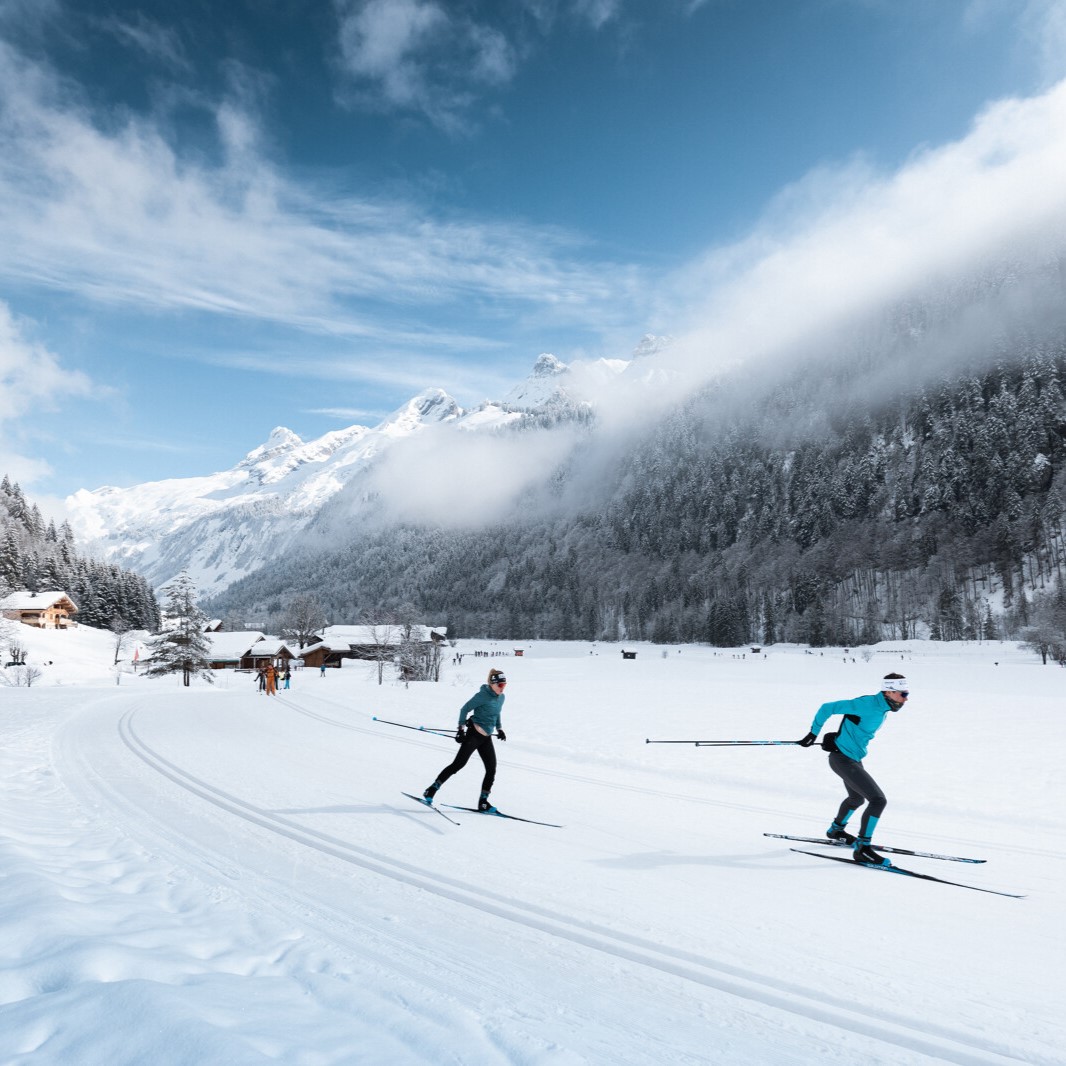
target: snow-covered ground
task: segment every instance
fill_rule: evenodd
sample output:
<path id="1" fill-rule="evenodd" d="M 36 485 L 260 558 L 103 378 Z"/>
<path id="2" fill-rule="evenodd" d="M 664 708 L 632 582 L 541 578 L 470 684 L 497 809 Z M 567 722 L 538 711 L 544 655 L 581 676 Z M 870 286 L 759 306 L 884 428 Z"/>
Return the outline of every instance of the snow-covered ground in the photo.
<path id="1" fill-rule="evenodd" d="M 757 1064 L 1062 1063 L 1064 979 L 1066 673 L 1008 645 L 882 644 L 868 661 L 860 652 L 637 647 L 634 661 L 611 645 L 526 643 L 519 659 L 510 645 L 464 641 L 462 664 L 447 663 L 442 683 L 378 687 L 365 667 L 295 673 L 292 690 L 259 696 L 249 674 L 223 674 L 215 687 L 114 675 L 110 635 L 25 633 L 32 661 L 51 662 L 34 688 L 0 687 L 0 1062 L 44 1064 L 439 1064 Z M 808 858 L 763 832 L 821 835 L 842 795 L 820 748 L 645 745 L 645 739 L 800 738 L 821 701 L 865 694 L 893 667 L 908 675 L 914 696 L 876 737 L 866 764 L 889 794 L 880 842 L 988 859 L 980 866 L 911 858 L 898 864 L 1026 899 L 1010 898 Z M 491 665 L 510 676 L 495 800 L 503 811 L 564 825 L 555 829 L 454 811 L 459 827 L 400 795 L 421 790 L 456 752 L 453 740 L 383 724 L 376 717 L 448 729 Z M 476 802 L 481 770 L 476 758 L 438 797 L 463 806 Z"/>

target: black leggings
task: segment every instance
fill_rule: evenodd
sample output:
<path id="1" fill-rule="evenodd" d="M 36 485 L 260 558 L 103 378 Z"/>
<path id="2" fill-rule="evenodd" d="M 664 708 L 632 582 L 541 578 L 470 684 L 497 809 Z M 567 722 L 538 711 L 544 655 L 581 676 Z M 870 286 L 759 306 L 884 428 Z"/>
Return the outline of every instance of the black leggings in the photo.
<path id="1" fill-rule="evenodd" d="M 841 778 L 847 790 L 847 797 L 840 806 L 836 820 L 841 826 L 866 801 L 867 807 L 863 814 L 860 830 L 860 835 L 867 837 L 870 819 L 879 819 L 887 803 L 887 799 L 880 787 L 863 767 L 861 761 L 853 760 L 837 751 L 829 754 L 829 765 L 833 772 Z"/>
<path id="2" fill-rule="evenodd" d="M 442 784 L 466 765 L 473 753 L 477 751 L 485 768 L 485 772 L 482 784 L 482 792 L 489 793 L 493 785 L 496 772 L 497 761 L 492 737 L 481 733 L 472 726 L 468 726 L 465 740 L 461 743 L 455 760 L 437 776 L 437 783 Z"/>

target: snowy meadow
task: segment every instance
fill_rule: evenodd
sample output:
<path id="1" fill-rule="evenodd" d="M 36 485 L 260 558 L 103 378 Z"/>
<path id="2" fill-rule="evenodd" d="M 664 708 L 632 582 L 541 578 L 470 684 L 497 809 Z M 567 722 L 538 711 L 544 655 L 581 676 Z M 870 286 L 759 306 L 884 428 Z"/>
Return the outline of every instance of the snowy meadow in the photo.
<path id="1" fill-rule="evenodd" d="M 439 683 L 378 685 L 368 664 L 294 672 L 291 690 L 262 696 L 250 674 L 223 672 L 214 686 L 115 674 L 111 636 L 83 628 L 69 633 L 25 633 L 31 662 L 47 663 L 33 688 L 0 687 L 0 1063 L 194 1066 L 389 1064 L 576 1066 L 580 1064 L 1057 1064 L 1064 1060 L 1066 814 L 1061 803 L 1061 768 L 1066 760 L 1066 672 L 1008 644 L 887 643 L 868 649 L 652 647 L 575 643 L 460 642 Z M 821 836 L 843 795 L 820 748 L 651 745 L 646 739 L 799 739 L 821 702 L 867 694 L 890 669 L 908 675 L 913 696 L 875 737 L 865 764 L 889 796 L 877 843 L 988 860 L 978 865 L 896 856 L 897 865 L 1023 899 L 908 878 L 798 854 L 764 832 Z M 533 825 L 446 808 L 476 804 L 482 770 L 476 757 L 437 796 L 457 826 L 400 794 L 421 791 L 456 753 L 452 739 L 376 721 L 449 729 L 492 665 L 509 675 L 494 801 L 501 811 L 562 826 Z"/>

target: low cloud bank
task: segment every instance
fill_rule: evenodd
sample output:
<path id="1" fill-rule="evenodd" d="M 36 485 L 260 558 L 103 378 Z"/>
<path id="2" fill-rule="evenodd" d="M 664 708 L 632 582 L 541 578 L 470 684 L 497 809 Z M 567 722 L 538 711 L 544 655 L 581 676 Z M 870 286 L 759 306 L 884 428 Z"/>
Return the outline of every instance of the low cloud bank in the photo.
<path id="1" fill-rule="evenodd" d="M 834 172 L 820 171 L 782 193 L 755 231 L 739 245 L 714 250 L 673 279 L 672 301 L 688 319 L 664 361 L 678 373 L 678 391 L 692 388 L 734 366 L 764 362 L 792 365 L 810 350 L 811 342 L 904 300 L 958 286 L 963 279 L 1016 263 L 1020 278 L 1066 251 L 1066 80 L 1039 97 L 1001 101 L 987 108 L 962 140 L 917 154 L 894 175 L 877 175 L 859 161 Z"/>

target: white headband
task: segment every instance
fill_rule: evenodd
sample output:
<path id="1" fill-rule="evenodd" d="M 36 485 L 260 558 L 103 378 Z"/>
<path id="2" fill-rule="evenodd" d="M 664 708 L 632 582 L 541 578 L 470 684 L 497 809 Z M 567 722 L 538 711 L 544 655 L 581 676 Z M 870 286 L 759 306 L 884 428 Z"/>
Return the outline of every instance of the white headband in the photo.
<path id="1" fill-rule="evenodd" d="M 895 691 L 900 692 L 909 690 L 909 685 L 906 678 L 883 678 L 879 683 L 880 691 Z"/>

